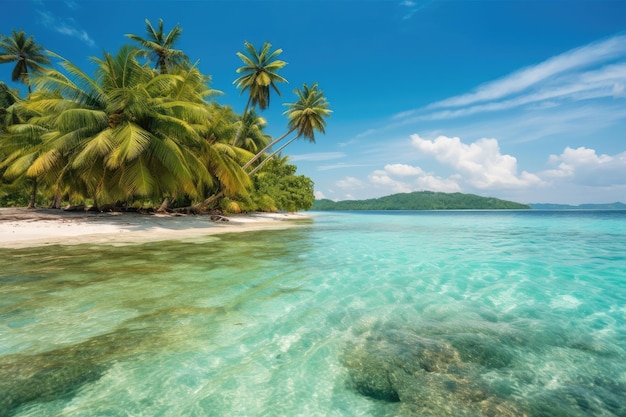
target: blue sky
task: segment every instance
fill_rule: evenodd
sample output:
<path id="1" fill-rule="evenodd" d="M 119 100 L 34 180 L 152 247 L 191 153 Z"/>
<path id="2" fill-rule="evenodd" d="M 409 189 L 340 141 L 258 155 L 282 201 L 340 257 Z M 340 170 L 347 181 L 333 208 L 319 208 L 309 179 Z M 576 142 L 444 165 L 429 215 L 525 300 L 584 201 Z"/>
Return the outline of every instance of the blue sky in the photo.
<path id="1" fill-rule="evenodd" d="M 241 61 L 236 55 L 246 39 L 259 47 L 265 40 L 284 51 L 281 56 L 288 64 L 281 73 L 290 83 L 281 87 L 282 97 L 272 96 L 271 108 L 261 114 L 268 120 L 267 132 L 277 137 L 287 129 L 282 103 L 294 101 L 293 89 L 307 83 L 319 82 L 334 111 L 328 122 L 326 135 L 317 135 L 316 145 L 299 140 L 284 150 L 300 173 L 313 178 L 317 197 L 338 200 L 373 198 L 394 193 L 425 190 L 472 193 L 528 203 L 626 202 L 626 1 L 481 1 L 373 1 L 305 1 L 155 1 L 3 0 L 0 18 L 0 33 L 9 34 L 12 29 L 23 29 L 39 43 L 91 72 L 90 56 L 101 56 L 103 51 L 114 52 L 128 40 L 124 33 L 145 34 L 144 19 L 164 19 L 166 31 L 178 23 L 184 30 L 179 46 L 205 73 L 213 76 L 212 87 L 225 93 L 218 100 L 241 112 L 246 102 L 232 84 Z M 11 65 L 0 66 L 0 79 L 9 82 Z"/>

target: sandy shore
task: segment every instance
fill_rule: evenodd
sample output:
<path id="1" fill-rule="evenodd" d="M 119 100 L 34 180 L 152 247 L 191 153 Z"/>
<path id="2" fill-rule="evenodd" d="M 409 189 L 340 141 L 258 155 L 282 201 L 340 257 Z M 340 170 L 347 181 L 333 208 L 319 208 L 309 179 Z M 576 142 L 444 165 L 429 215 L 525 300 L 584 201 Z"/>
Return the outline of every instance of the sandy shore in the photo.
<path id="1" fill-rule="evenodd" d="M 48 210 L 44 209 L 30 210 L 23 208 L 0 208 L 0 248 L 18 248 L 59 244 L 69 245 L 93 243 L 121 245 L 166 240 L 185 240 L 213 234 L 258 230 L 281 229 L 295 226 L 297 222 L 285 220 L 304 220 L 310 218 L 304 214 L 282 213 L 258 213 L 229 216 L 218 222 L 210 220 L 210 216 L 151 215 L 131 213 L 111 213 L 67 212 L 60 210 Z"/>

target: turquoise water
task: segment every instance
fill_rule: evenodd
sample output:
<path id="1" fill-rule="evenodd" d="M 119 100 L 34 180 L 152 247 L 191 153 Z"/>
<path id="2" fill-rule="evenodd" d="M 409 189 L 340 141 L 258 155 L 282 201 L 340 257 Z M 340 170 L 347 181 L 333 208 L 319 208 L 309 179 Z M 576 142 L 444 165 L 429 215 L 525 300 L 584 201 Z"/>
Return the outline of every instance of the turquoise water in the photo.
<path id="1" fill-rule="evenodd" d="M 60 246 L 0 251 L 0 416 L 577 416 L 626 416 L 626 211 L 312 213 L 313 221 L 288 230 L 217 235 L 188 242 L 162 242 L 120 247 L 102 245 Z"/>

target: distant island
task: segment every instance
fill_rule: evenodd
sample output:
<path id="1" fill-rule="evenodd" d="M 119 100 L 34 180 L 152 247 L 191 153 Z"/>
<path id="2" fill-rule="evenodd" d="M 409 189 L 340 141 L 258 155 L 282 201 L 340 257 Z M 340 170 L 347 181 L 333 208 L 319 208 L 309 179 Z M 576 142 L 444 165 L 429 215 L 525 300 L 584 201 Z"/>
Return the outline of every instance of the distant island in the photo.
<path id="1" fill-rule="evenodd" d="M 619 202 L 613 202 L 615 203 L 595 204 L 591 204 L 569 205 L 563 204 L 541 203 L 534 203 L 529 205 L 534 209 L 541 210 L 626 210 L 626 204 Z"/>
<path id="2" fill-rule="evenodd" d="M 469 210 L 532 209 L 529 205 L 488 197 L 483 197 L 471 194 L 422 191 L 421 192 L 403 193 L 395 194 L 375 199 L 359 200 L 334 201 L 327 199 L 315 200 L 311 209 L 318 211 L 349 210 Z"/>

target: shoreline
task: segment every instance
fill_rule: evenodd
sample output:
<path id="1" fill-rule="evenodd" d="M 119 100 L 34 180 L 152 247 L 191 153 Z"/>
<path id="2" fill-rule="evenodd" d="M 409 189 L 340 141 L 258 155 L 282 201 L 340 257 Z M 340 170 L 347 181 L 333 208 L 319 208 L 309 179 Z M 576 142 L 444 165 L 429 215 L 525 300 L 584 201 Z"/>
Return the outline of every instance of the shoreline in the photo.
<path id="1" fill-rule="evenodd" d="M 312 217 L 299 213 L 256 213 L 222 216 L 223 221 L 212 221 L 210 215 L 183 215 L 157 214 L 72 212 L 50 209 L 0 208 L 0 249 L 15 249 L 53 245 L 105 244 L 116 245 L 138 244 L 158 241 L 177 240 L 182 241 L 209 235 L 264 230 L 277 230 L 298 226 L 297 220 L 307 220 Z"/>

